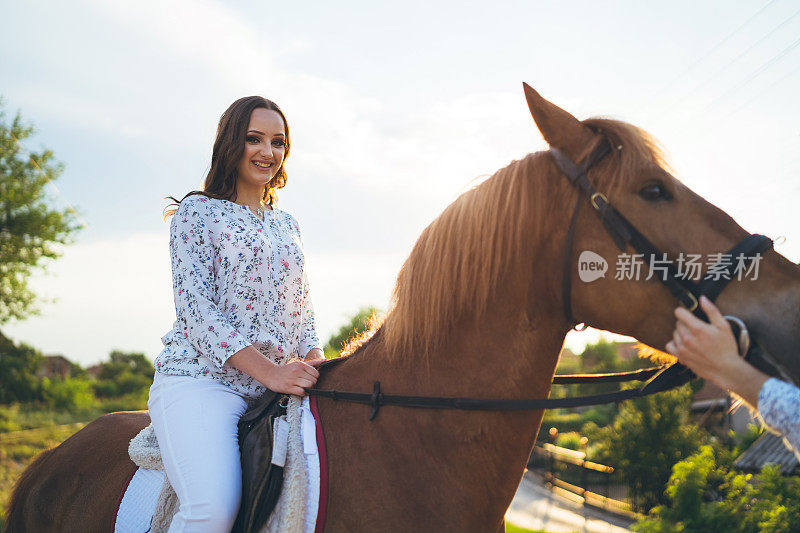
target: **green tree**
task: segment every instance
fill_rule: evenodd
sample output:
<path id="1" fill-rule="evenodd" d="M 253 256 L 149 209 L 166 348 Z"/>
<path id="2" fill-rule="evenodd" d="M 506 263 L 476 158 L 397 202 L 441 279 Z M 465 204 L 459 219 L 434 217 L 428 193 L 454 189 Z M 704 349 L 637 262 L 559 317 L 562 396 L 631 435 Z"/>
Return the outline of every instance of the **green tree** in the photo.
<path id="1" fill-rule="evenodd" d="M 47 149 L 37 152 L 27 152 L 19 143 L 34 134 L 34 127 L 24 124 L 19 111 L 10 123 L 7 119 L 0 99 L 0 325 L 11 319 L 22 320 L 28 316 L 42 313 L 37 307 L 36 296 L 28 286 L 28 279 L 35 267 L 44 269 L 43 258 L 55 259 L 61 255 L 55 246 L 73 243 L 69 236 L 80 228 L 73 213 L 67 209 L 62 211 L 52 208 L 45 193 L 45 186 L 48 181 L 57 179 L 63 170 L 63 164 L 56 162 L 52 152 Z"/>
<path id="2" fill-rule="evenodd" d="M 358 337 L 369 329 L 371 317 L 380 313 L 380 309 L 370 306 L 368 307 L 363 307 L 350 319 L 349 323 L 343 325 L 335 335 L 331 336 L 324 349 L 326 356 L 332 351 L 340 352 L 346 346 L 349 341 Z"/>
<path id="3" fill-rule="evenodd" d="M 670 476 L 674 464 L 697 451 L 709 438 L 705 431 L 692 422 L 689 416 L 690 405 L 693 392 L 692 387 L 688 384 L 675 390 L 623 402 L 611 425 L 601 428 L 589 422 L 584 428 L 591 444 L 589 453 L 592 460 L 613 466 L 624 479 L 634 497 L 635 505 L 639 510 L 646 511 L 655 505 L 665 501 L 663 490 Z"/>
<path id="4" fill-rule="evenodd" d="M 602 339 L 594 344 L 587 345 L 580 356 L 581 365 L 584 372 L 610 372 L 615 371 L 622 365 L 615 344 Z"/>
<path id="5" fill-rule="evenodd" d="M 153 363 L 142 353 L 128 353 L 115 350 L 110 353 L 110 361 L 102 363 L 98 376 L 98 381 L 94 385 L 94 393 L 102 397 L 113 397 L 139 391 L 151 385 L 154 374 Z"/>
<path id="6" fill-rule="evenodd" d="M 18 345 L 0 332 L 0 403 L 33 401 L 41 398 L 41 380 L 36 374 L 45 357 L 35 348 L 22 343 Z"/>

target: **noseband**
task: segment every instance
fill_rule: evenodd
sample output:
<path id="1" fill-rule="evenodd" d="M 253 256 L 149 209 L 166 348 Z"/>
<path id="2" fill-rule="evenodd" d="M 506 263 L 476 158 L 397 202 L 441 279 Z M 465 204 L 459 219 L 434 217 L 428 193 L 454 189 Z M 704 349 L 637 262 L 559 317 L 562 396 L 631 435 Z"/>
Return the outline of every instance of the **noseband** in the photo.
<path id="1" fill-rule="evenodd" d="M 587 178 L 587 171 L 612 151 L 611 142 L 603 135 L 601 141 L 586 159 L 577 164 L 555 147 L 550 147 L 549 151 L 557 166 L 572 185 L 579 190 L 567 235 L 564 257 L 562 284 L 563 311 L 571 327 L 577 324 L 571 309 L 571 280 L 573 270 L 570 266 L 577 214 L 582 203 L 581 196 L 585 196 L 614 242 L 621 251 L 626 251 L 628 244 L 642 256 L 645 264 L 650 265 L 655 261 L 666 271 L 658 278 L 681 304 L 700 319 L 707 322 L 709 318 L 698 304 L 701 294 L 714 301 L 730 281 L 735 269 L 734 262 L 719 262 L 709 268 L 705 277 L 698 283 L 680 274 L 680 269 L 612 205 L 604 194 L 597 191 Z M 741 258 L 743 266 L 749 265 L 761 253 L 771 248 L 774 242 L 764 235 L 749 234 L 724 255 L 734 258 Z M 693 373 L 680 363 L 674 363 L 663 370 L 644 386 L 656 393 L 686 383 L 694 377 Z M 747 347 L 741 354 L 747 359 L 753 359 L 757 357 L 752 349 L 748 332 L 744 322 L 734 317 L 729 319 L 742 349 L 746 335 Z M 759 356 L 763 358 L 766 354 L 759 351 Z M 774 362 L 770 365 L 780 369 Z"/>

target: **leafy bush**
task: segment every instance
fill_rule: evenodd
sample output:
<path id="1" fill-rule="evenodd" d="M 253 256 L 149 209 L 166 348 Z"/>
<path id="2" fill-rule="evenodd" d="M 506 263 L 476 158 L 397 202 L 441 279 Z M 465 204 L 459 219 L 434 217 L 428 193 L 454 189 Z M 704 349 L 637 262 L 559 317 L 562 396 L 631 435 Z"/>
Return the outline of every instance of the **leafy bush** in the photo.
<path id="1" fill-rule="evenodd" d="M 665 493 L 668 502 L 652 509 L 650 515 L 633 526 L 634 532 L 647 533 L 723 531 L 733 533 L 775 532 L 779 533 L 797 531 L 800 523 L 800 478 L 793 476 L 782 477 L 777 466 L 768 463 L 757 476 L 732 471 L 733 453 L 703 445 L 698 453 L 676 464 L 670 477 Z"/>
<path id="2" fill-rule="evenodd" d="M 83 379 L 68 378 L 61 380 L 51 380 L 47 378 L 43 378 L 42 383 L 42 395 L 46 403 L 52 407 L 65 410 L 72 411 L 89 408 L 94 404 L 95 399 L 92 387 L 92 383 Z"/>
<path id="3" fill-rule="evenodd" d="M 569 432 L 565 433 L 560 433 L 556 439 L 556 444 L 557 446 L 577 451 L 579 451 L 581 447 L 581 435 L 576 432 Z"/>
<path id="4" fill-rule="evenodd" d="M 608 425 L 612 422 L 618 411 L 618 406 L 615 404 L 607 404 L 603 405 L 595 406 L 581 413 L 581 419 L 584 424 L 591 422 L 601 427 Z"/>
<path id="5" fill-rule="evenodd" d="M 697 451 L 709 438 L 705 431 L 691 421 L 688 414 L 692 395 L 691 387 L 686 385 L 677 389 L 655 395 L 623 402 L 611 425 L 600 428 L 589 422 L 586 427 L 591 445 L 588 451 L 591 460 L 613 466 L 624 479 L 632 492 L 637 509 L 646 512 L 656 504 L 665 503 L 664 487 L 669 479 L 674 464 Z"/>
<path id="6" fill-rule="evenodd" d="M 17 421 L 19 406 L 18 404 L 13 404 L 4 406 L 0 404 L 0 433 L 20 430 L 22 428 Z"/>
<path id="7" fill-rule="evenodd" d="M 103 413 L 108 413 L 118 411 L 143 410 L 147 410 L 147 403 L 149 395 L 149 388 L 145 388 L 130 393 L 115 397 L 99 399 L 96 404 L 98 409 Z"/>
<path id="8" fill-rule="evenodd" d="M 766 430 L 765 426 L 758 424 L 759 425 L 749 423 L 745 432 L 741 435 L 737 435 L 731 430 L 730 437 L 735 444 L 736 448 L 740 453 L 746 450 L 760 437 L 764 434 Z"/>
<path id="9" fill-rule="evenodd" d="M 152 384 L 154 373 L 153 364 L 141 353 L 127 353 L 115 350 L 110 353 L 110 361 L 102 363 L 98 376 L 98 381 L 93 384 L 94 393 L 99 397 L 114 397 L 134 393 L 147 388 Z"/>

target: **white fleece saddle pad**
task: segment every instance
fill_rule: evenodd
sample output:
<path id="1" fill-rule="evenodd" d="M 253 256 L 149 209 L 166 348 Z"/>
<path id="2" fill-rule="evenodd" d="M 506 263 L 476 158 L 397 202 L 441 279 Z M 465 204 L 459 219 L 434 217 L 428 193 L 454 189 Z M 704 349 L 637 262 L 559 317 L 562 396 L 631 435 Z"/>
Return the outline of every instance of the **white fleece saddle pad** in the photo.
<path id="1" fill-rule="evenodd" d="M 115 518 L 115 533 L 148 533 L 151 529 L 151 520 L 156 510 L 159 494 L 165 479 L 163 470 L 138 466 L 129 482 L 121 499 Z M 307 475 L 307 484 L 305 492 L 305 517 L 298 531 L 305 533 L 314 533 L 319 505 L 320 489 L 320 465 L 317 445 L 315 420 L 310 409 L 308 396 L 304 396 L 299 406 L 300 422 L 300 437 Z M 273 512 L 268 520 L 263 532 L 277 531 L 278 519 L 288 507 L 292 505 L 287 494 L 282 493 Z M 287 477 L 290 464 L 284 473 L 283 490 L 287 487 Z M 140 435 L 146 437 L 142 434 L 149 429 L 145 428 Z M 291 438 L 288 444 L 291 448 Z"/>

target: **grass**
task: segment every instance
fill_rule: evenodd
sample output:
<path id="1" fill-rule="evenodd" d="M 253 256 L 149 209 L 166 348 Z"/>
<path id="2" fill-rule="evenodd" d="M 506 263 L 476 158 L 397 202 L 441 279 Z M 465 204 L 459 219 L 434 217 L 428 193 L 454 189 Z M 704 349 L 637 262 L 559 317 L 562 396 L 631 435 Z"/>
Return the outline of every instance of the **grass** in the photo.
<path id="1" fill-rule="evenodd" d="M 0 436 L 4 433 L 79 422 L 88 422 L 110 412 L 134 410 L 146 410 L 148 389 L 139 392 L 113 398 L 105 398 L 97 399 L 91 406 L 77 410 L 62 410 L 46 407 L 36 403 L 13 403 L 0 405 Z"/>
<path id="2" fill-rule="evenodd" d="M 14 484 L 21 473 L 33 460 L 41 452 L 58 445 L 91 421 L 109 412 L 147 409 L 147 389 L 141 392 L 115 398 L 98 399 L 92 406 L 74 411 L 68 411 L 49 408 L 33 403 L 17 403 L 0 405 L 0 531 L 4 531 L 4 518 L 8 501 Z"/>
<path id="3" fill-rule="evenodd" d="M 533 530 L 525 528 L 506 522 L 505 529 L 506 533 L 548 533 L 543 530 Z"/>

